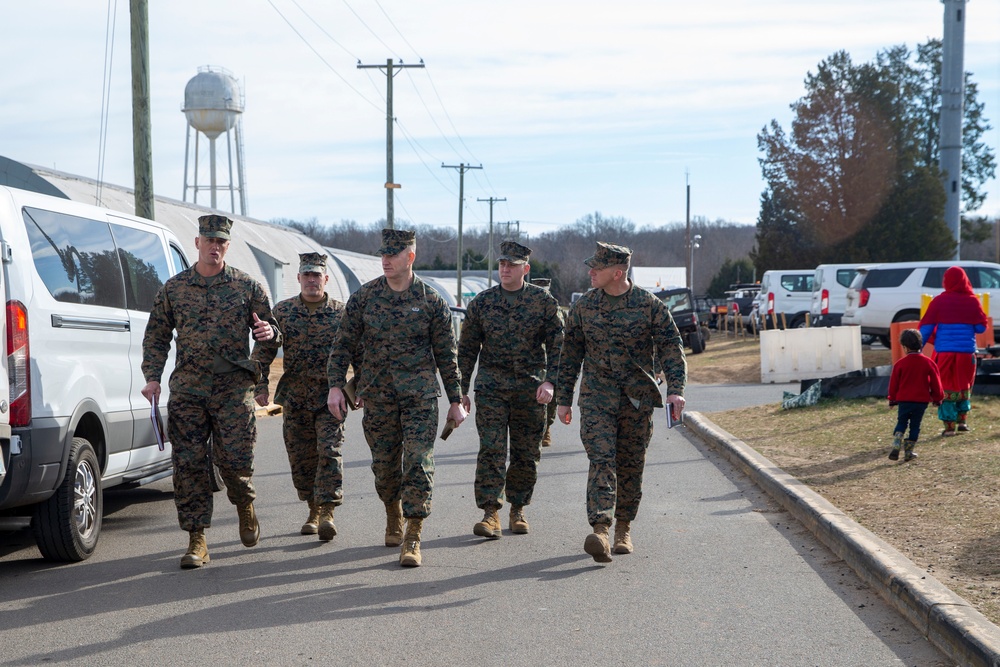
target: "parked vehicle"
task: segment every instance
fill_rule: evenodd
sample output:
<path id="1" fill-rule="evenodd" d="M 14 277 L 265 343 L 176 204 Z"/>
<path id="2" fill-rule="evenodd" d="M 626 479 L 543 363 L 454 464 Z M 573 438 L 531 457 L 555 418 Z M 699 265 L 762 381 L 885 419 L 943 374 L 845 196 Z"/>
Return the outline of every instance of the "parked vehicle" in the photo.
<path id="1" fill-rule="evenodd" d="M 758 329 L 786 328 L 801 328 L 806 327 L 813 285 L 814 270 L 771 270 L 764 272 L 760 285 L 760 291 L 756 297 L 753 305 L 755 310 L 755 324 Z"/>
<path id="2" fill-rule="evenodd" d="M 709 335 L 708 328 L 702 324 L 695 306 L 695 302 L 690 289 L 677 287 L 665 289 L 655 293 L 667 306 L 682 337 L 685 346 L 691 349 L 692 354 L 699 354 L 704 351 Z"/>
<path id="3" fill-rule="evenodd" d="M 823 264 L 816 267 L 813 279 L 813 287 L 809 309 L 811 314 L 812 326 L 823 327 L 840 326 L 842 317 L 847 305 L 847 292 L 855 275 L 863 265 L 855 264 Z"/>
<path id="4" fill-rule="evenodd" d="M 751 327 L 751 315 L 753 302 L 760 290 L 760 284 L 739 284 L 731 285 L 731 289 L 726 291 L 726 314 L 727 326 L 732 329 L 735 325 L 737 317 L 741 318 L 743 327 L 747 328 Z"/>
<path id="5" fill-rule="evenodd" d="M 889 336 L 891 323 L 919 320 L 922 294 L 934 296 L 942 292 L 943 273 L 951 266 L 961 266 L 966 272 L 976 293 L 990 293 L 990 312 L 995 324 L 1000 324 L 1000 264 L 976 261 L 926 261 L 922 262 L 886 263 L 860 268 L 849 289 L 842 324 L 859 326 L 863 335 L 875 335 L 887 348 L 891 342 Z"/>
<path id="6" fill-rule="evenodd" d="M 6 308 L 5 324 L 0 329 L 8 353 L 0 365 L 0 420 L 11 432 L 0 440 L 7 475 L 0 484 L 0 520 L 29 522 L 44 559 L 75 562 L 88 558 L 96 548 L 102 525 L 103 489 L 114 485 L 143 483 L 172 474 L 169 442 L 160 450 L 152 427 L 150 406 L 139 391 L 145 384 L 141 369 L 143 335 L 153 299 L 164 280 L 189 265 L 178 240 L 168 229 L 154 222 L 67 200 L 0 186 L 0 256 L 3 264 L 2 287 Z M 168 386 L 164 382 L 160 402 L 164 420 Z M 174 367 L 172 351 L 165 375 Z"/>

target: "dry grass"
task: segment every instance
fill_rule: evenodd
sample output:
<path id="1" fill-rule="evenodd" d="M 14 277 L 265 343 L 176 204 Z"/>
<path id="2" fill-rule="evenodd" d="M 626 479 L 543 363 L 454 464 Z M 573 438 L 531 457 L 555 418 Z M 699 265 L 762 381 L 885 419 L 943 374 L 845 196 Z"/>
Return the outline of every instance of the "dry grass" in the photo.
<path id="1" fill-rule="evenodd" d="M 873 531 L 979 609 L 994 623 L 1000 623 L 1000 437 L 1000 398 L 974 397 L 969 432 L 949 439 L 940 436 L 941 426 L 931 406 L 924 418 L 922 431 L 916 450 L 920 457 L 909 463 L 888 461 L 896 412 L 881 399 L 823 400 L 816 406 L 784 411 L 777 405 L 711 413 L 708 418 L 814 489 L 860 524 Z M 755 341 L 712 340 L 705 354 L 689 356 L 691 382 L 759 382 L 759 352 Z M 865 366 L 888 363 L 888 351 L 865 351 Z M 721 365 L 740 369 L 741 379 L 719 379 Z"/>

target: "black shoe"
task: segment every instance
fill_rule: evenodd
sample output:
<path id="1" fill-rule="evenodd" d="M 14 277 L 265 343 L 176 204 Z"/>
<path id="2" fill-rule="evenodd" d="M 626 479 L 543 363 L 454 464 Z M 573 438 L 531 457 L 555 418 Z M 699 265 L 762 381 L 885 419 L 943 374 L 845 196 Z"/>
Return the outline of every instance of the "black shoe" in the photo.
<path id="1" fill-rule="evenodd" d="M 888 459 L 895 461 L 899 459 L 899 455 L 900 451 L 897 449 L 891 449 L 891 450 L 888 455 Z"/>

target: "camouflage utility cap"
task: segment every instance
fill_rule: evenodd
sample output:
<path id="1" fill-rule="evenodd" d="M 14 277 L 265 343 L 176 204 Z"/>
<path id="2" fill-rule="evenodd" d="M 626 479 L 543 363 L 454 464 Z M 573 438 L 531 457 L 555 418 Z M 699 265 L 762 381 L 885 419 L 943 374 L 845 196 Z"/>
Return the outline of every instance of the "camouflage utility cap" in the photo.
<path id="1" fill-rule="evenodd" d="M 376 254 L 381 255 L 395 255 L 403 251 L 406 247 L 415 243 L 416 237 L 416 231 L 391 229 L 382 229 L 382 244 Z"/>
<path id="2" fill-rule="evenodd" d="M 234 221 L 225 216 L 214 214 L 200 216 L 198 219 L 199 223 L 199 235 L 203 237 L 218 238 L 226 240 L 230 240 L 230 231 Z"/>
<path id="3" fill-rule="evenodd" d="M 527 263 L 532 249 L 513 241 L 503 241 L 500 245 L 500 254 L 497 261 L 506 261 L 515 264 L 522 264 Z"/>
<path id="4" fill-rule="evenodd" d="M 546 290 L 550 289 L 551 283 L 551 278 L 537 278 L 530 281 L 535 285 Z"/>
<path id="5" fill-rule="evenodd" d="M 628 264 L 632 253 L 630 249 L 626 247 L 602 242 L 597 242 L 597 247 L 594 255 L 586 260 L 585 264 L 590 267 L 596 269 L 602 269 L 612 266 Z"/>
<path id="6" fill-rule="evenodd" d="M 321 273 L 325 274 L 327 271 L 327 256 L 323 254 L 312 252 L 314 253 L 299 253 L 300 262 L 298 271 L 300 274 L 311 273 Z"/>

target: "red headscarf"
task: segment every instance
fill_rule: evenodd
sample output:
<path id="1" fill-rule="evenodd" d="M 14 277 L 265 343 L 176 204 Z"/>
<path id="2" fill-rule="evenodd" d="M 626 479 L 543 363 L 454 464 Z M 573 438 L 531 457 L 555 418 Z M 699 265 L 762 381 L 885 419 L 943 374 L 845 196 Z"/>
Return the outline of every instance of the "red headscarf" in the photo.
<path id="1" fill-rule="evenodd" d="M 987 317 L 983 310 L 980 302 L 974 293 L 966 273 L 961 267 L 954 266 L 947 269 L 944 274 L 943 281 L 944 292 L 933 298 L 920 322 L 921 325 L 928 324 L 987 324 Z"/>

